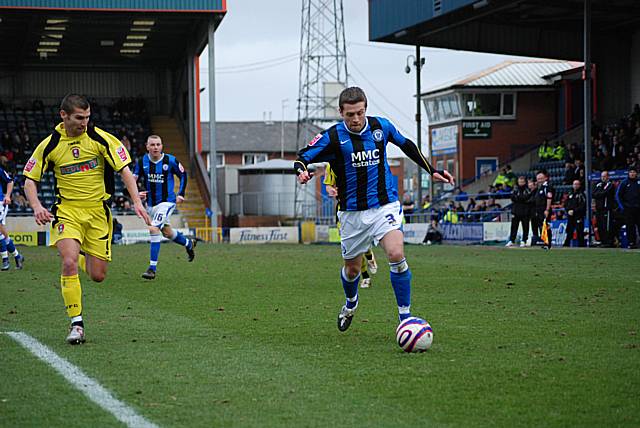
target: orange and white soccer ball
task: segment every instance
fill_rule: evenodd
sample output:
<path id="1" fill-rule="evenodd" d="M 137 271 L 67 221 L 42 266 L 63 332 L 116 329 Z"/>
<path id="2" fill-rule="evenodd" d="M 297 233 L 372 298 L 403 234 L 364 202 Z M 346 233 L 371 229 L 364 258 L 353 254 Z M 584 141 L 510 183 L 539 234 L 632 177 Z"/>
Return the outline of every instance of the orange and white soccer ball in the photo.
<path id="1" fill-rule="evenodd" d="M 433 340 L 433 330 L 426 320 L 416 317 L 410 317 L 401 322 L 396 331 L 396 339 L 399 346 L 406 352 L 423 352 L 431 347 Z"/>

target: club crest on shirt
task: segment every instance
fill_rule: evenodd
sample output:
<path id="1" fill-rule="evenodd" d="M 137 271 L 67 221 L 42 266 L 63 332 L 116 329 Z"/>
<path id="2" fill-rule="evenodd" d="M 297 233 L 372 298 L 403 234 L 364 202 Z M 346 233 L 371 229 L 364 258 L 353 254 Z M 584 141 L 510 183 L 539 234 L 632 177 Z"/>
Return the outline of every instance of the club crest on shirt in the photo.
<path id="1" fill-rule="evenodd" d="M 375 129 L 372 134 L 374 141 L 379 142 L 381 142 L 383 139 L 384 135 L 382 130 L 380 129 Z"/>
<path id="2" fill-rule="evenodd" d="M 128 160 L 128 156 L 125 148 L 121 145 L 116 151 L 121 160 L 121 161 L 125 162 Z"/>
<path id="3" fill-rule="evenodd" d="M 37 163 L 36 159 L 32 158 L 31 157 L 25 166 L 24 170 L 27 172 L 31 172 L 33 168 Z"/>
<path id="4" fill-rule="evenodd" d="M 313 146 L 318 141 L 322 138 L 322 134 L 320 133 L 319 133 L 309 142 L 308 146 Z"/>
<path id="5" fill-rule="evenodd" d="M 170 167 L 166 164 L 165 163 L 162 167 L 163 171 L 167 171 L 169 168 Z"/>
<path id="6" fill-rule="evenodd" d="M 72 154 L 74 158 L 78 159 L 80 156 L 80 149 L 78 147 L 74 147 L 73 149 L 72 147 Z"/>

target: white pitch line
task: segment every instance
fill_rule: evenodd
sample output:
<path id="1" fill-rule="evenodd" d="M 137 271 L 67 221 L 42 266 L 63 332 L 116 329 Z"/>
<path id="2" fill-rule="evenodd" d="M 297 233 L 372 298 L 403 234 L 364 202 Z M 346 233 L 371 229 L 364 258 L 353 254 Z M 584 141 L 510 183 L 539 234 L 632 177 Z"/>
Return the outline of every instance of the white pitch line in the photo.
<path id="1" fill-rule="evenodd" d="M 5 332 L 11 337 L 38 358 L 48 364 L 61 375 L 70 383 L 84 394 L 92 401 L 105 410 L 110 413 L 118 420 L 127 426 L 133 428 L 157 428 L 158 426 L 146 419 L 129 406 L 115 398 L 110 392 L 84 373 L 81 369 L 75 366 L 59 356 L 49 348 L 34 338 L 27 334 L 22 332 Z"/>

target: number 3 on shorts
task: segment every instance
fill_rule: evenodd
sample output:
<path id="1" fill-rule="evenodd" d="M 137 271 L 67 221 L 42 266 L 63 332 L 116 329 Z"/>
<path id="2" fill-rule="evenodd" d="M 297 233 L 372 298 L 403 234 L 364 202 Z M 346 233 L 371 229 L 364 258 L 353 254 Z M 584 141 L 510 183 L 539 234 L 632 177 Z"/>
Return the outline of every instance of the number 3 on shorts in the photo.
<path id="1" fill-rule="evenodd" d="M 385 216 L 388 221 L 388 222 L 390 225 L 394 225 L 396 224 L 396 220 L 393 214 L 388 214 Z"/>

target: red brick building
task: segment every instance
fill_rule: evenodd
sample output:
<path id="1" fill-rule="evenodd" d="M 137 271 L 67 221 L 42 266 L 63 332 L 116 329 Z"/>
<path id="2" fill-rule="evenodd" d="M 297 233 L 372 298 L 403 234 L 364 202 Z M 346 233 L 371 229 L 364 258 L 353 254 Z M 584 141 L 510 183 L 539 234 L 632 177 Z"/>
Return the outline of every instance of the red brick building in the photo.
<path id="1" fill-rule="evenodd" d="M 560 73 L 576 68 L 580 63 L 550 60 L 532 60 L 528 61 L 508 61 L 448 85 L 431 90 L 421 95 L 426 108 L 429 122 L 429 143 L 432 159 L 438 169 L 447 168 L 461 182 L 477 177 L 490 170 L 495 170 L 498 165 L 505 163 L 539 145 L 543 139 L 557 134 L 563 125 L 563 95 L 555 77 Z"/>

